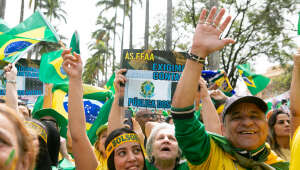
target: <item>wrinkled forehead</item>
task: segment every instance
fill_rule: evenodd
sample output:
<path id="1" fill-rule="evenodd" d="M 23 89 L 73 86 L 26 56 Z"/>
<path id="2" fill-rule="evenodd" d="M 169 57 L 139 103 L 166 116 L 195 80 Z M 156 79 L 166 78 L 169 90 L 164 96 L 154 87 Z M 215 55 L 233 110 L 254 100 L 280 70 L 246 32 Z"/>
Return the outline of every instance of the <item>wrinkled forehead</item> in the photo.
<path id="1" fill-rule="evenodd" d="M 233 106 L 233 107 L 229 109 L 227 114 L 232 116 L 239 115 L 260 115 L 265 116 L 265 113 L 260 109 L 261 108 L 256 105 L 257 104 L 251 103 L 239 103 L 241 104 L 237 104 Z"/>
<path id="2" fill-rule="evenodd" d="M 175 136 L 175 129 L 170 127 L 166 128 L 168 127 L 163 127 L 165 128 L 160 129 L 157 134 L 158 135 L 162 134 L 165 135 L 171 135 Z"/>

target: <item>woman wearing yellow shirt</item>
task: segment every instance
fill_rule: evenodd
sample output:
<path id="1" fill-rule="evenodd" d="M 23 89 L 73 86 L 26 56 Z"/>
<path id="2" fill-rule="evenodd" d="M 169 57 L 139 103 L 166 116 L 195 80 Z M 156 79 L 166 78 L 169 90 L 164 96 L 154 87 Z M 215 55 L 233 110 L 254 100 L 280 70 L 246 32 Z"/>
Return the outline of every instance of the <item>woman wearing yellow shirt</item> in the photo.
<path id="1" fill-rule="evenodd" d="M 94 146 L 94 150 L 96 157 L 99 162 L 97 169 L 98 170 L 107 170 L 106 156 L 105 151 L 105 146 L 104 146 L 107 136 L 107 124 L 100 126 L 96 133 L 98 138 L 97 139 Z"/>
<path id="2" fill-rule="evenodd" d="M 290 94 L 290 102 L 291 120 L 291 128 L 293 136 L 293 138 L 291 142 L 291 153 L 290 170 L 299 170 L 300 168 L 300 106 L 299 108 L 300 102 L 300 53 L 300 49 L 299 47 L 297 52 L 294 56 L 294 66 L 292 76 L 292 80 Z"/>

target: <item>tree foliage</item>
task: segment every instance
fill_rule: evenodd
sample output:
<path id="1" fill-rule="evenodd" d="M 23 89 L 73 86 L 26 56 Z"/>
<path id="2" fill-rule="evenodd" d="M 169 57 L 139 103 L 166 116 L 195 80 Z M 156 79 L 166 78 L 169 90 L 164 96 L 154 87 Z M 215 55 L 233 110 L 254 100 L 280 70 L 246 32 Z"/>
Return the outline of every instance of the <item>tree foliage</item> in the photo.
<path id="1" fill-rule="evenodd" d="M 252 61 L 256 58 L 267 56 L 271 62 L 278 61 L 283 64 L 291 60 L 290 54 L 295 45 L 292 41 L 295 24 L 290 21 L 288 17 L 295 13 L 295 0 L 263 0 L 259 1 L 243 0 L 223 0 L 219 2 L 220 7 L 224 7 L 232 17 L 232 22 L 224 32 L 222 33 L 221 38 L 229 37 L 234 39 L 236 43 L 228 46 L 219 52 L 221 67 L 220 69 L 224 69 L 228 76 L 233 87 L 235 87 L 239 75 L 236 68 L 237 64 L 243 64 L 248 61 Z M 175 11 L 174 22 L 178 28 L 178 26 L 185 28 L 184 32 L 188 32 L 190 34 L 188 39 L 181 38 L 175 48 L 175 49 L 181 46 L 189 46 L 188 42 L 191 42 L 192 35 L 197 24 L 197 23 L 201 9 L 205 6 L 205 0 L 181 0 Z M 160 38 L 162 41 L 162 36 L 165 32 L 162 28 L 155 25 L 152 34 L 152 40 L 156 46 L 153 47 L 161 47 L 156 44 L 155 38 Z M 181 31 L 179 36 L 183 36 Z M 182 42 L 183 40 L 187 42 Z"/>

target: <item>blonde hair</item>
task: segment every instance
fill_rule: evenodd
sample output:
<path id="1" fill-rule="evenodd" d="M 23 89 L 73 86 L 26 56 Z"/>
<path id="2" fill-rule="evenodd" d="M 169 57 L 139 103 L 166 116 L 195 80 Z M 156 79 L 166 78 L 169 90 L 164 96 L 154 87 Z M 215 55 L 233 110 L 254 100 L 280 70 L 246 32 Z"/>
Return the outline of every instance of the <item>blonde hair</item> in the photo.
<path id="1" fill-rule="evenodd" d="M 14 126 L 14 127 L 17 137 L 19 149 L 20 153 L 19 151 L 18 155 L 21 159 L 20 160 L 26 156 L 28 156 L 29 160 L 29 170 L 34 170 L 35 160 L 37 154 L 34 148 L 33 146 L 32 148 L 33 142 L 33 138 L 31 133 L 27 130 L 23 120 L 22 120 L 20 116 L 19 116 L 11 109 L 4 104 L 0 104 L 0 114 L 4 115 Z"/>

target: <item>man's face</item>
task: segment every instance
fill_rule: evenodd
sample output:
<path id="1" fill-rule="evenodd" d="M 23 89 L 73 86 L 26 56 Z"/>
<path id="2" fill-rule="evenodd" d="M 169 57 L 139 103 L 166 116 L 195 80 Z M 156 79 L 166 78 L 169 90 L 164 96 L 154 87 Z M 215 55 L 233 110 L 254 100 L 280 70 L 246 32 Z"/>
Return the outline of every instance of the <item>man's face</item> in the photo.
<path id="1" fill-rule="evenodd" d="M 153 119 L 151 115 L 154 113 L 149 110 L 141 110 L 137 112 L 136 115 L 136 119 L 144 132 L 145 127 L 145 123 L 150 122 L 148 121 L 153 121 Z"/>
<path id="2" fill-rule="evenodd" d="M 161 114 L 156 114 L 149 110 L 141 110 L 136 113 L 136 117 L 135 119 L 137 120 L 143 131 L 144 133 L 145 128 L 145 124 L 150 121 L 153 122 L 160 122 L 164 121 L 164 116 Z"/>
<path id="3" fill-rule="evenodd" d="M 248 151 L 257 149 L 257 148 L 265 143 L 268 133 L 268 126 L 265 115 L 262 110 L 258 108 L 255 104 L 249 103 L 242 103 L 236 106 L 235 106 L 229 111 L 225 117 L 225 121 L 223 126 L 224 134 L 229 141 L 231 142 L 234 147 L 242 149 L 249 150 Z"/>

